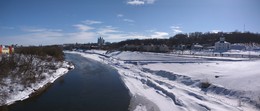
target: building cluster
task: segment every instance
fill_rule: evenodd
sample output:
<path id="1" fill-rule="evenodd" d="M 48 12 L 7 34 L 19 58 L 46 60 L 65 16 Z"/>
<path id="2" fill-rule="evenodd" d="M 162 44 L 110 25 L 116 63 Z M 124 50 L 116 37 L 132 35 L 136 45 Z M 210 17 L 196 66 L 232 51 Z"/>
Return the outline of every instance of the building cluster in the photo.
<path id="1" fill-rule="evenodd" d="M 225 42 L 225 37 L 221 36 L 223 37 L 220 37 L 219 41 L 215 42 L 214 46 L 207 45 L 203 45 L 196 43 L 191 46 L 190 47 L 191 50 L 198 51 L 205 50 L 209 50 L 217 52 L 225 52 L 229 50 L 244 50 L 248 49 L 248 45 L 246 44 L 241 44 L 235 43 L 237 44 L 232 44 L 226 41 Z M 188 46 L 180 44 L 181 45 L 174 46 L 173 49 L 178 50 L 182 50 L 189 49 Z M 256 49 L 258 48 L 253 48 Z"/>
<path id="2" fill-rule="evenodd" d="M 226 41 L 225 42 L 225 37 L 221 36 L 223 37 L 220 37 L 220 41 L 216 42 L 214 47 L 214 51 L 220 52 L 224 52 L 230 50 L 246 50 L 250 48 L 248 47 L 252 47 L 255 45 L 250 44 L 252 45 L 248 44 L 240 44 L 238 43 L 232 44 Z M 256 47 L 252 49 L 257 49 L 257 47 Z"/>
<path id="3" fill-rule="evenodd" d="M 105 39 L 104 41 L 103 37 L 99 37 L 97 43 L 99 46 L 105 45 Z"/>
<path id="4" fill-rule="evenodd" d="M 14 47 L 12 46 L 8 46 L 0 45 L 0 54 L 13 54 L 14 52 Z"/>
<path id="5" fill-rule="evenodd" d="M 109 42 L 105 42 L 104 38 L 103 37 L 99 37 L 98 36 L 97 41 L 96 43 L 80 43 L 68 44 L 64 44 L 60 47 L 63 47 L 64 50 L 76 50 L 80 49 L 83 50 L 98 49 L 106 48 L 105 44 L 106 45 L 110 44 Z"/>

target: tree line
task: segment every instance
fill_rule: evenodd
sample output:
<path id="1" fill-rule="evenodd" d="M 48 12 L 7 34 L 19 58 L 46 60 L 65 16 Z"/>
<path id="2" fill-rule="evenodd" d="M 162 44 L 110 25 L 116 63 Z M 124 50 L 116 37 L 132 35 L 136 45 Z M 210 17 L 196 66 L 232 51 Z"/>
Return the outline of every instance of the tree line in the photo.
<path id="1" fill-rule="evenodd" d="M 52 58 L 58 61 L 60 61 L 64 60 L 64 55 L 62 47 L 57 46 L 59 45 L 54 45 L 52 46 L 37 46 L 21 47 L 16 47 L 15 49 L 15 53 L 18 54 L 29 55 L 33 55 L 38 56 L 38 57 L 43 59 L 46 58 Z"/>
<path id="2" fill-rule="evenodd" d="M 200 44 L 207 46 L 213 46 L 215 42 L 219 41 L 219 39 L 221 36 L 225 37 L 225 40 L 233 44 L 234 43 L 245 43 L 243 44 L 250 43 L 255 43 L 260 44 L 260 34 L 256 33 L 248 32 L 241 32 L 236 31 L 232 32 L 224 32 L 212 33 L 208 32 L 204 33 L 200 32 L 186 33 L 175 34 L 177 35 L 171 37 L 168 39 L 142 39 L 144 40 L 137 39 L 127 40 L 116 43 L 114 43 L 109 46 L 111 50 L 112 49 L 117 49 L 126 45 L 152 45 L 150 44 L 157 45 L 166 45 L 169 47 L 171 47 L 175 45 L 185 45 L 190 46 L 197 43 Z"/>

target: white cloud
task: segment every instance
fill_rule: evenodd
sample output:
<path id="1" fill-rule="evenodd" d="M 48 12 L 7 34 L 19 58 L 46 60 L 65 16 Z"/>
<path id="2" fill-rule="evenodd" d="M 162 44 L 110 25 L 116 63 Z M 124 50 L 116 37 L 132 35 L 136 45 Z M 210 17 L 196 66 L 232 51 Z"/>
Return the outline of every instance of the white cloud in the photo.
<path id="1" fill-rule="evenodd" d="M 172 26 L 170 27 L 174 34 L 182 33 L 183 31 L 182 32 L 181 27 L 177 26 Z"/>
<path id="2" fill-rule="evenodd" d="M 25 32 L 60 32 L 63 30 L 61 29 L 51 29 L 43 28 L 29 27 L 22 27 L 21 30 Z"/>
<path id="3" fill-rule="evenodd" d="M 118 16 L 119 18 L 125 16 L 122 14 L 117 14 L 117 18 Z"/>
<path id="4" fill-rule="evenodd" d="M 117 17 L 121 19 L 122 21 L 131 23 L 135 22 L 133 19 L 125 18 L 123 14 L 117 14 Z M 134 24 L 129 24 L 132 25 Z"/>
<path id="5" fill-rule="evenodd" d="M 24 28 L 23 31 L 28 32 L 39 32 L 48 31 L 46 29 L 32 28 Z"/>
<path id="6" fill-rule="evenodd" d="M 1 44 L 9 44 L 28 45 L 47 45 L 56 44 L 73 43 L 81 43 L 96 42 L 97 34 L 94 32 L 86 31 L 82 31 L 70 33 L 61 32 L 53 31 L 51 31 L 51 29 L 40 30 L 33 30 L 24 34 L 13 36 L 9 36 L 1 37 L 0 45 Z"/>
<path id="7" fill-rule="evenodd" d="M 134 38 L 140 39 L 161 38 L 165 38 L 169 36 L 168 32 L 164 32 L 153 30 L 147 31 L 145 32 L 150 34 L 145 34 L 134 32 L 124 32 L 117 27 L 109 26 L 102 26 L 104 27 L 97 26 L 93 27 L 89 25 L 92 23 L 93 24 L 98 23 L 96 22 L 85 21 L 88 23 L 81 23 L 73 25 L 74 29 L 78 29 L 78 31 L 72 32 L 64 32 L 63 30 L 59 29 L 52 29 L 37 27 L 38 28 L 32 27 L 23 27 L 21 28 L 24 33 L 24 34 L 17 35 L 13 36 L 7 36 L 1 37 L 0 45 L 1 44 L 8 44 L 29 45 L 49 45 L 53 44 L 74 43 L 83 43 L 96 42 L 97 38 L 100 36 L 104 37 L 105 41 L 115 42 L 124 40 L 129 39 L 136 39 Z M 127 20 L 126 20 L 128 22 L 132 22 Z M 124 19 L 123 17 L 122 20 Z"/>
<path id="8" fill-rule="evenodd" d="M 180 29 L 180 27 L 178 26 L 172 26 L 169 28 L 174 29 Z"/>
<path id="9" fill-rule="evenodd" d="M 101 36 L 97 34 L 100 34 L 107 41 L 113 42 L 118 41 L 120 41 L 128 39 L 142 39 L 161 38 L 166 38 L 170 35 L 166 32 L 152 32 L 152 33 L 148 35 L 144 35 L 139 33 L 135 33 L 123 32 L 119 30 L 115 27 L 109 26 L 108 26 L 97 29 L 97 31 L 82 31 L 70 33 L 60 32 L 53 32 L 49 31 L 41 32 L 29 32 L 26 34 L 16 36 L 2 37 L 0 43 L 0 44 L 4 44 L 33 45 L 48 45 L 55 44 L 74 43 L 83 43 L 96 42 L 98 36 Z"/>
<path id="10" fill-rule="evenodd" d="M 96 24 L 100 24 L 104 22 L 92 20 L 86 20 L 82 22 L 88 25 Z"/>
<path id="11" fill-rule="evenodd" d="M 64 42 L 61 40 L 65 39 L 63 38 L 64 34 L 62 32 L 48 31 L 40 31 L 36 32 L 27 32 L 29 33 L 13 36 L 6 36 L 1 38 L 1 39 L 3 43 L 0 43 L 1 44 L 15 44 L 22 45 L 20 44 L 25 45 L 39 45 L 44 44 L 42 45 L 56 44 L 60 42 Z"/>
<path id="12" fill-rule="evenodd" d="M 136 22 L 134 20 L 130 19 L 123 19 L 123 21 L 128 22 Z"/>
<path id="13" fill-rule="evenodd" d="M 127 4 L 132 5 L 141 5 L 145 4 L 145 2 L 141 0 L 129 0 L 127 3 Z"/>
<path id="14" fill-rule="evenodd" d="M 106 27 L 100 28 L 97 32 L 98 34 L 105 35 L 111 33 L 116 33 L 120 32 L 119 29 L 118 31 L 116 27 L 108 26 L 104 26 Z"/>
<path id="15" fill-rule="evenodd" d="M 153 32 L 155 33 L 151 35 L 151 38 L 165 38 L 169 36 L 170 35 L 166 32 Z"/>
<path id="16" fill-rule="evenodd" d="M 174 33 L 182 33 L 184 31 L 177 29 L 173 29 Z"/>
<path id="17" fill-rule="evenodd" d="M 128 39 L 147 39 L 160 38 L 158 39 L 168 38 L 169 36 L 170 35 L 166 32 L 154 32 L 149 35 L 145 35 L 137 33 L 129 33 L 125 35 L 125 38 Z"/>
<path id="18" fill-rule="evenodd" d="M 157 0 L 128 0 L 127 4 L 132 5 L 141 5 L 148 4 L 152 4 Z"/>
<path id="19" fill-rule="evenodd" d="M 69 43 L 74 43 L 76 42 L 81 43 L 85 43 L 97 41 L 94 39 L 97 38 L 97 34 L 94 32 L 76 32 L 74 33 L 69 33 L 66 35 L 67 39 L 66 42 Z"/>
<path id="20" fill-rule="evenodd" d="M 139 33 L 135 33 L 131 32 L 132 33 L 126 32 L 124 32 L 120 30 L 116 27 L 110 26 L 104 26 L 106 27 L 97 28 L 97 31 L 95 32 L 82 33 L 77 36 L 78 37 L 77 39 L 86 37 L 91 38 L 95 40 L 97 36 L 101 36 L 107 41 L 119 41 L 129 39 L 143 39 L 160 38 L 166 38 L 170 35 L 166 32 L 162 32 L 156 31 L 151 32 L 151 34 L 149 35 L 144 35 Z"/>
<path id="21" fill-rule="evenodd" d="M 83 31 L 88 31 L 94 29 L 95 29 L 95 28 L 85 25 L 81 24 L 72 25 L 78 29 L 78 30 Z"/>
<path id="22" fill-rule="evenodd" d="M 114 41 L 119 41 L 124 40 L 128 38 L 129 38 L 129 34 L 127 33 L 125 33 L 121 31 L 116 27 L 110 26 L 104 26 L 106 27 L 99 28 L 97 32 L 96 33 L 100 35 L 98 36 L 102 36 L 106 41 L 111 41 L 109 42 Z"/>
<path id="23" fill-rule="evenodd" d="M 111 34 L 106 34 L 104 37 L 105 40 L 108 41 L 119 41 L 124 40 L 130 37 L 126 34 L 120 33 L 115 34 L 109 33 Z"/>
<path id="24" fill-rule="evenodd" d="M 213 33 L 217 33 L 222 31 L 220 30 L 212 30 L 209 32 Z"/>

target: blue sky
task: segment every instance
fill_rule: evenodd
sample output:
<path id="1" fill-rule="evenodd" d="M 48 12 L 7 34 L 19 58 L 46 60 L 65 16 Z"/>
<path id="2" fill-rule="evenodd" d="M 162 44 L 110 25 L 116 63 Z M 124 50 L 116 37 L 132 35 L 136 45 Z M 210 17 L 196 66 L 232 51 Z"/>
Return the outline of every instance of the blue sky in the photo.
<path id="1" fill-rule="evenodd" d="M 138 39 L 157 38 L 168 38 L 178 33 L 188 33 L 197 31 L 202 32 L 216 32 L 220 31 L 229 32 L 237 30 L 242 32 L 245 24 L 247 31 L 258 33 L 260 32 L 260 0 L 0 0 L 0 44 L 39 45 L 43 45 L 69 43 L 85 43 L 96 42 L 98 37 L 101 36 L 107 41 L 112 42 L 117 42 L 122 40 L 140 38 Z"/>

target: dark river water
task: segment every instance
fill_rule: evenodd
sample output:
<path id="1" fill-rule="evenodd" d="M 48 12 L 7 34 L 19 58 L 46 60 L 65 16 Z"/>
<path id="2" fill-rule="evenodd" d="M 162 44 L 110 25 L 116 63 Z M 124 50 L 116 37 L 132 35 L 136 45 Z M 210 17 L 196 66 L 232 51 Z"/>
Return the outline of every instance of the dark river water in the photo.
<path id="1" fill-rule="evenodd" d="M 75 64 L 75 69 L 71 71 L 62 77 L 55 81 L 53 85 L 52 85 L 44 92 L 38 96 L 31 98 L 21 102 L 16 103 L 8 107 L 8 111 L 127 111 L 130 103 L 130 97 L 128 89 L 124 85 L 120 78 L 116 70 L 107 65 L 88 59 L 84 58 L 79 55 L 73 54 L 66 54 L 66 61 L 71 61 Z"/>

